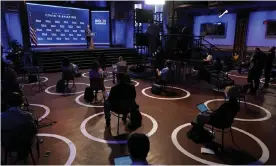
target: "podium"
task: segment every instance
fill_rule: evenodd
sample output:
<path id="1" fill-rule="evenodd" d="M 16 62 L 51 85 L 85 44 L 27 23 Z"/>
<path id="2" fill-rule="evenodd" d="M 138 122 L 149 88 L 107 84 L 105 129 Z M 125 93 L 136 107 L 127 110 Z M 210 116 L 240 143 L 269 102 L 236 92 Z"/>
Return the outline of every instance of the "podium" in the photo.
<path id="1" fill-rule="evenodd" d="M 90 42 L 89 50 L 90 49 L 94 49 L 95 47 L 94 46 L 93 37 L 91 37 Z"/>

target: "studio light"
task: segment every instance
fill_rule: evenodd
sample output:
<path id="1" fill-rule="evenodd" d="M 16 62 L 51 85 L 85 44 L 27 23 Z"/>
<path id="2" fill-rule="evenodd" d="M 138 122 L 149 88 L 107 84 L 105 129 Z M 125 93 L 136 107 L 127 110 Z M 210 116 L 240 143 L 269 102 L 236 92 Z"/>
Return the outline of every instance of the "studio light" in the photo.
<path id="1" fill-rule="evenodd" d="M 219 15 L 219 19 L 220 18 L 229 12 L 227 11 L 229 10 L 225 10 L 222 14 Z"/>
<path id="2" fill-rule="evenodd" d="M 145 4 L 148 5 L 164 5 L 165 4 L 165 0 L 145 0 Z"/>

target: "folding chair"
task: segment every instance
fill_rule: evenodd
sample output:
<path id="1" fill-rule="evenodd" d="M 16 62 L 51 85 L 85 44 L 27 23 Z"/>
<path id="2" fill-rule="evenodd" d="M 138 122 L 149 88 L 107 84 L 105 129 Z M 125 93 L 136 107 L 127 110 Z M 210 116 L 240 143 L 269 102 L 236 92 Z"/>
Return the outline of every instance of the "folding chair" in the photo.
<path id="1" fill-rule="evenodd" d="M 232 131 L 232 128 L 231 128 L 234 121 L 234 119 L 236 115 L 236 114 L 232 117 L 228 117 L 228 118 L 223 120 L 223 123 L 219 124 L 209 124 L 207 125 L 211 125 L 212 133 L 214 132 L 214 128 L 220 129 L 215 131 L 218 131 L 222 133 L 221 144 L 221 150 L 223 153 L 224 147 L 224 137 L 225 129 L 228 129 L 229 128 L 231 134 L 232 140 L 233 144 L 234 143 L 234 139 Z"/>
<path id="2" fill-rule="evenodd" d="M 69 71 L 65 70 L 67 71 L 63 71 L 62 75 L 63 73 L 63 80 L 65 80 L 65 86 L 68 92 L 69 88 L 69 83 L 71 80 L 73 84 L 71 89 L 70 90 L 76 89 L 76 87 L 74 79 L 75 77 L 74 78 L 74 73 L 73 72 L 68 70 Z"/>
<path id="3" fill-rule="evenodd" d="M 105 98 L 105 89 L 104 82 L 104 78 L 98 77 L 100 78 L 96 78 L 90 79 L 90 88 L 91 88 L 96 91 L 95 97 L 97 101 L 97 93 L 100 89 L 102 91 L 103 97 L 103 101 Z"/>
<path id="4" fill-rule="evenodd" d="M 123 100 L 118 103 L 118 107 L 114 108 L 111 109 L 111 114 L 115 116 L 116 118 L 117 116 L 117 134 L 119 134 L 119 120 L 122 119 L 125 123 L 127 118 L 128 118 L 128 114 L 129 114 L 131 109 L 130 104 L 131 102 L 127 100 Z"/>

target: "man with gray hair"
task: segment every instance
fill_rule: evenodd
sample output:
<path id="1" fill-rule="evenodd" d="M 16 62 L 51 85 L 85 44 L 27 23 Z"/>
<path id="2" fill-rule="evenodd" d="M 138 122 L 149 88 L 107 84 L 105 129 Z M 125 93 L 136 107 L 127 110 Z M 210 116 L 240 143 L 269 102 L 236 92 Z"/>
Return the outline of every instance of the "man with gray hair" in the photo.
<path id="1" fill-rule="evenodd" d="M 219 126 L 232 119 L 234 119 L 234 118 L 239 110 L 240 110 L 240 106 L 238 101 L 237 98 L 239 94 L 239 90 L 237 87 L 231 86 L 230 87 L 226 87 L 225 92 L 225 98 L 227 99 L 225 103 L 224 103 L 217 109 L 213 111 L 209 111 L 201 113 L 197 116 L 197 118 L 196 123 L 192 122 L 192 125 L 194 125 L 204 128 L 202 127 L 206 124 L 209 124 L 215 126 Z"/>

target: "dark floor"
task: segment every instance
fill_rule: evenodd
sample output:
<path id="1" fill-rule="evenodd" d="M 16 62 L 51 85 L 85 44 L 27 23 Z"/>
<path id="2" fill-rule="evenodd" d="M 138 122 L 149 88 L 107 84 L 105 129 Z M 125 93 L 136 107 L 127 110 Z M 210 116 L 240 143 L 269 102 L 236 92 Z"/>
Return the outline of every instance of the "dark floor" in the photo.
<path id="1" fill-rule="evenodd" d="M 235 146 L 231 140 L 230 132 L 225 134 L 225 150 L 223 154 L 219 153 L 215 155 L 204 155 L 200 152 L 202 145 L 196 144 L 187 138 L 186 133 L 190 128 L 187 123 L 189 123 L 195 119 L 198 113 L 195 105 L 210 100 L 223 98 L 223 94 L 211 91 L 212 87 L 206 83 L 197 81 L 190 77 L 184 84 L 176 86 L 190 92 L 189 98 L 186 91 L 176 90 L 177 95 L 173 100 L 162 100 L 148 97 L 142 94 L 143 89 L 151 86 L 151 82 L 135 79 L 140 84 L 136 87 L 137 95 L 137 102 L 145 116 L 143 116 L 143 126 L 134 132 L 148 133 L 150 136 L 151 148 L 148 158 L 149 163 L 158 165 L 211 164 L 219 163 L 224 164 L 263 164 L 276 164 L 276 146 L 275 142 L 276 120 L 276 91 L 271 88 L 262 92 L 257 97 L 247 96 L 247 102 L 251 102 L 245 106 L 242 102 L 241 109 L 233 125 L 233 131 Z M 28 96 L 30 104 L 38 104 L 47 106 L 50 110 L 49 115 L 40 123 L 48 123 L 49 119 L 58 122 L 50 127 L 41 128 L 40 132 L 44 141 L 41 145 L 41 158 L 36 160 L 38 164 L 47 165 L 71 164 L 86 165 L 102 165 L 113 164 L 113 158 L 127 154 L 127 150 L 125 145 L 120 145 L 115 143 L 124 143 L 125 133 L 127 133 L 122 122 L 120 125 L 120 135 L 116 137 L 116 125 L 117 119 L 112 116 L 112 134 L 106 132 L 103 113 L 103 108 L 99 108 L 102 104 L 95 105 L 99 107 L 89 107 L 77 104 L 75 100 L 81 93 L 75 95 L 65 96 L 48 94 L 43 91 L 38 93 L 35 86 L 31 91 L 31 85 L 24 85 L 24 93 Z M 49 86 L 55 85 L 61 74 L 55 73 L 42 75 L 50 79 L 45 83 Z M 42 107 L 32 106 L 34 116 L 38 118 L 44 115 L 45 111 Z M 223 101 L 215 101 L 208 104 L 209 108 L 214 109 L 220 105 Z M 76 78 L 76 83 L 90 83 L 86 77 Z M 246 78 L 237 78 L 233 77 L 238 84 L 242 84 L 246 82 Z M 76 92 L 84 91 L 86 85 L 78 84 Z M 216 132 L 216 140 L 220 143 L 222 133 Z M 113 86 L 112 80 L 105 81 L 106 86 Z M 48 151 L 52 152 L 49 157 L 44 157 L 44 153 Z M 145 93 L 151 95 L 150 89 L 146 89 Z M 55 87 L 49 89 L 50 92 L 55 92 Z M 80 96 L 78 101 L 85 103 Z M 175 98 L 183 98 L 177 100 Z"/>

